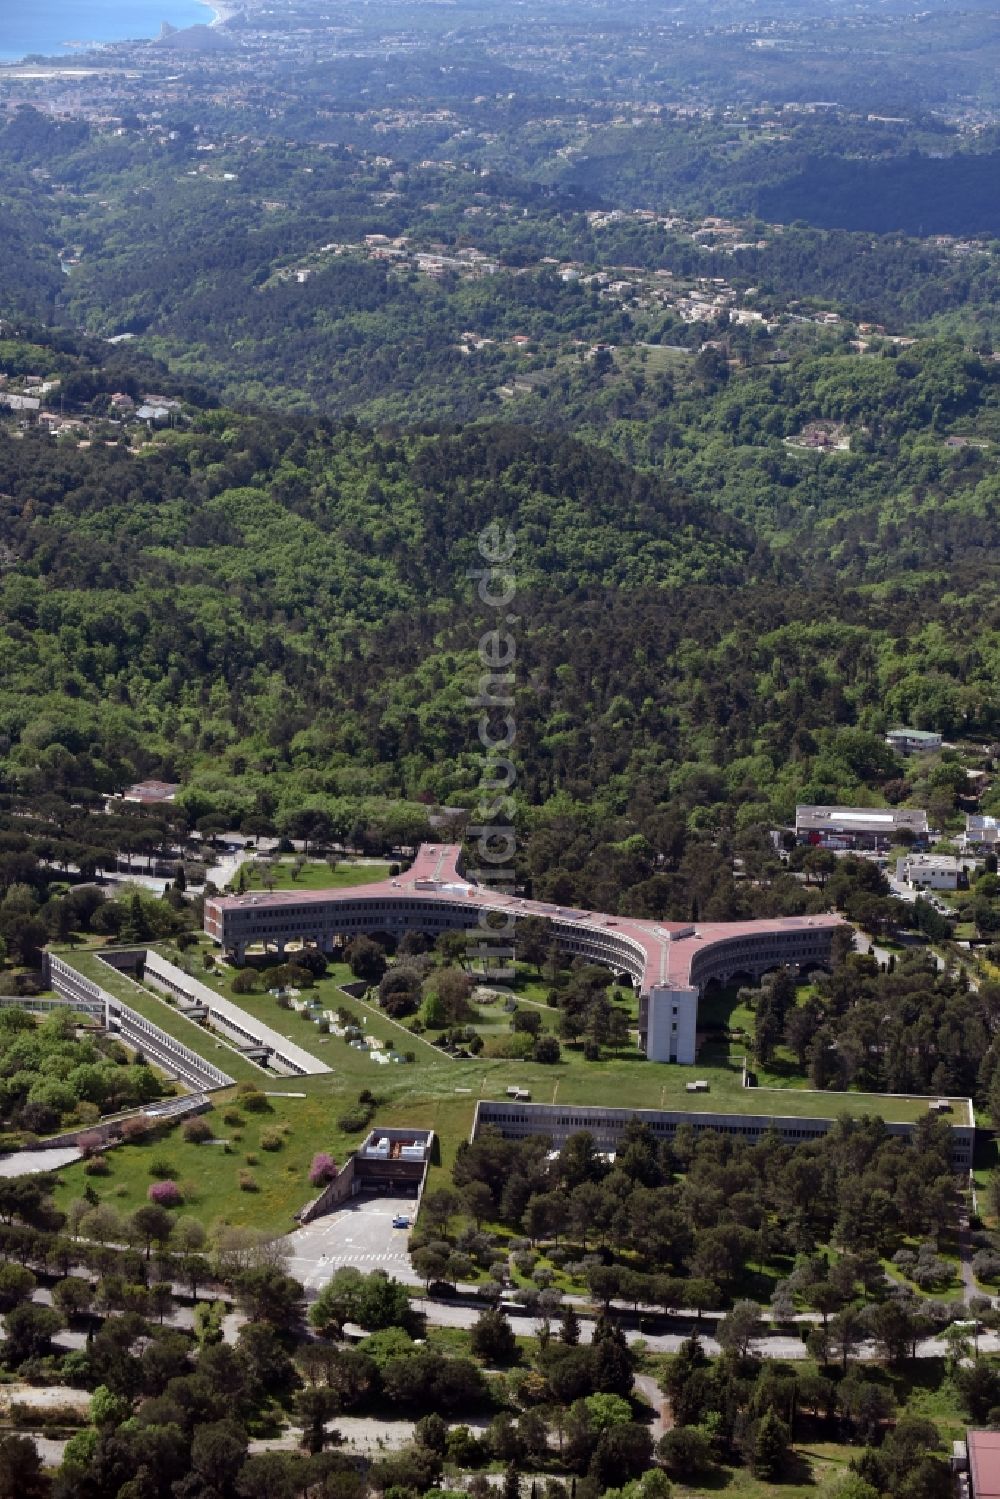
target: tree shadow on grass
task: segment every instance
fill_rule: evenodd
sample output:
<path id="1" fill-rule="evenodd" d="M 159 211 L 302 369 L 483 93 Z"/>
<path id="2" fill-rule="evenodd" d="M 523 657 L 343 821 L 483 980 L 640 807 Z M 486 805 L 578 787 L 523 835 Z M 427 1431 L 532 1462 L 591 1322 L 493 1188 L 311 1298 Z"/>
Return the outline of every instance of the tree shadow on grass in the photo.
<path id="1" fill-rule="evenodd" d="M 815 1479 L 812 1465 L 807 1455 L 798 1450 L 792 1450 L 788 1454 L 779 1482 L 793 1484 L 802 1487 L 815 1486 Z"/>

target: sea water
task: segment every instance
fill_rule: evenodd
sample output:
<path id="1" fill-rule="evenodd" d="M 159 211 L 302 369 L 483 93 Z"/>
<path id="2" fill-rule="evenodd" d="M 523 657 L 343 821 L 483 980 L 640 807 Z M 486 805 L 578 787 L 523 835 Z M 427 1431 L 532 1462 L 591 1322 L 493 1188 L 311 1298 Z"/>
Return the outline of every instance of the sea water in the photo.
<path id="1" fill-rule="evenodd" d="M 81 44 L 157 37 L 164 20 L 176 28 L 211 21 L 212 13 L 208 5 L 200 0 L 0 0 L 0 61 L 17 61 L 31 54 L 66 58 L 79 51 Z"/>

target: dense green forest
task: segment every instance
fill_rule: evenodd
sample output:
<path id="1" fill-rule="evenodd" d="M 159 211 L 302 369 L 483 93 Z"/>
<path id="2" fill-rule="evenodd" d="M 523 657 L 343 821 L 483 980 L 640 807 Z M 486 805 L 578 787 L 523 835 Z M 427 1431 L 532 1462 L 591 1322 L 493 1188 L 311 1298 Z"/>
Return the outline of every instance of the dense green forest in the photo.
<path id="1" fill-rule="evenodd" d="M 304 809 L 325 816 L 333 835 L 409 841 L 426 834 L 429 804 L 475 805 L 480 764 L 471 695 L 484 619 L 467 576 L 483 526 L 497 520 L 516 532 L 518 803 L 526 837 L 524 871 L 541 893 L 684 916 L 696 891 L 704 915 L 802 908 L 803 888 L 772 870 L 759 891 L 734 886 L 726 851 L 733 836 L 753 850 L 761 827 L 790 816 L 796 801 L 919 800 L 943 826 L 958 826 L 966 781 L 959 767 L 906 765 L 879 738 L 896 719 L 988 741 L 997 736 L 996 502 L 990 445 L 946 447 L 936 423 L 992 426 L 997 369 L 942 341 L 860 365 L 872 378 L 859 386 L 857 358 L 836 352 L 749 377 L 739 410 L 733 380 L 705 376 L 678 414 L 673 479 L 638 470 L 592 442 L 508 425 L 410 433 L 185 405 L 185 422 L 137 443 L 109 425 L 110 442 L 51 437 L 12 421 L 0 434 L 3 692 L 3 788 L 12 808 L 54 794 L 59 826 L 74 827 L 70 807 L 149 773 L 183 781 L 178 812 L 288 830 Z M 50 357 L 100 432 L 108 384 L 150 375 L 123 345 L 106 372 L 99 347 L 36 332 L 23 358 Z M 859 451 L 825 456 L 796 453 L 760 429 L 799 424 L 809 414 L 869 422 Z M 93 842 L 76 826 L 69 843 Z"/>

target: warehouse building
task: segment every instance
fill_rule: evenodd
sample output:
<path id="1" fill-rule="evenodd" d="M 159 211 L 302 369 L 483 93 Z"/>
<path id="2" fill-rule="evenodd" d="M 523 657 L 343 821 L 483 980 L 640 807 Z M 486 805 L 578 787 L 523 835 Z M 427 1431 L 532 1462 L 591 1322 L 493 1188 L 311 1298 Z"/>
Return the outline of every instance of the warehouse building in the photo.
<path id="1" fill-rule="evenodd" d="M 927 844 L 930 834 L 926 810 L 907 808 L 857 808 L 838 806 L 798 805 L 796 809 L 795 834 L 799 843 L 839 849 L 885 850 L 902 840 L 918 844 Z"/>

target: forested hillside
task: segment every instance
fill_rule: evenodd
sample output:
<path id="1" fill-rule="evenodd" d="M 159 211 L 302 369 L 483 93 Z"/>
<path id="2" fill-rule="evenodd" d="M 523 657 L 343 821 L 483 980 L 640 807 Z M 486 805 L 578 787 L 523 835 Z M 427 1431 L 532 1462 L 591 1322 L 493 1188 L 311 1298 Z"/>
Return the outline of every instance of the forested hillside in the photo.
<path id="1" fill-rule="evenodd" d="M 752 441 L 756 407 L 748 401 L 735 433 L 729 386 L 699 395 L 706 437 L 677 449 L 678 486 L 571 437 L 500 425 L 411 433 L 187 406 L 183 422 L 138 441 L 91 416 L 98 443 L 8 426 L 0 436 L 3 655 L 3 787 L 16 806 L 53 792 L 67 804 L 151 773 L 182 781 L 185 814 L 287 829 L 304 808 L 322 813 L 342 837 L 376 826 L 400 839 L 426 835 L 428 804 L 475 805 L 479 766 L 472 692 L 483 622 L 468 575 L 480 529 L 496 519 L 516 532 L 518 801 L 526 834 L 525 873 L 561 898 L 601 898 L 658 914 L 687 911 L 700 839 L 756 839 L 758 828 L 789 816 L 796 801 L 925 799 L 944 825 L 956 817 L 965 773 L 920 779 L 879 738 L 896 719 L 990 740 L 1000 732 L 1000 617 L 995 595 L 996 501 L 989 446 L 946 448 L 933 426 L 956 403 L 992 421 L 993 373 L 948 347 L 932 346 L 876 365 L 868 390 L 835 379 L 841 355 L 815 379 L 827 412 L 865 416 L 872 429 L 860 452 L 819 456 Z M 101 412 L 109 378 L 98 348 L 64 342 L 65 380 Z M 721 916 L 744 909 L 748 894 L 718 880 L 712 851 L 704 898 Z M 800 907 L 807 892 L 792 882 L 754 900 Z M 116 349 L 115 379 L 150 372 Z M 769 376 L 772 414 L 789 375 Z M 905 431 L 915 421 L 930 427 L 914 442 Z"/>

